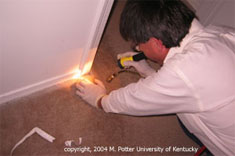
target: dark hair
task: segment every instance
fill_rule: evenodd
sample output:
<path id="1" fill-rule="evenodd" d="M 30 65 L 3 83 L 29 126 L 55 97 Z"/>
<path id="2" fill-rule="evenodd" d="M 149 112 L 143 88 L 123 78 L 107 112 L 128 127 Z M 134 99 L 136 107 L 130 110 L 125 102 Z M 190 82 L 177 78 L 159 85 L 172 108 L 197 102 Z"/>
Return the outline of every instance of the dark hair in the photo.
<path id="1" fill-rule="evenodd" d="M 136 44 L 143 43 L 147 42 L 152 36 L 162 41 L 164 45 L 168 48 L 179 46 L 181 41 L 189 31 L 189 29 L 193 20 L 196 16 L 194 12 L 187 7 L 184 3 L 179 0 L 128 0 L 122 12 L 120 22 L 120 32 L 122 36 L 125 40 L 130 40 Z"/>

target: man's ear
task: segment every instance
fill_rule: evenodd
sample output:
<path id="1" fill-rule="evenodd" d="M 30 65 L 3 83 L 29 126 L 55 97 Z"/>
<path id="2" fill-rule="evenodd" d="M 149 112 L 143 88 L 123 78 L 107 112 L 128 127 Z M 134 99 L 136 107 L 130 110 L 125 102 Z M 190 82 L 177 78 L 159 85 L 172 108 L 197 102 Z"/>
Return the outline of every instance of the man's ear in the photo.
<path id="1" fill-rule="evenodd" d="M 149 40 L 151 44 L 152 47 L 155 48 L 156 48 L 161 51 L 164 49 L 165 49 L 165 47 L 162 42 L 162 41 L 154 37 L 151 37 Z"/>

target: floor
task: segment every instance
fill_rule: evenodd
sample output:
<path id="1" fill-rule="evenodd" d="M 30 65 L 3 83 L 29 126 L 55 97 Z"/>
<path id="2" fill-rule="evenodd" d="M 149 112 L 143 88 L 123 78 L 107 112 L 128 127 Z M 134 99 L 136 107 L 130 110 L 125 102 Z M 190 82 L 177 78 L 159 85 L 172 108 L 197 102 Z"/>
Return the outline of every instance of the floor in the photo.
<path id="1" fill-rule="evenodd" d="M 181 152 L 173 151 L 173 147 L 197 148 L 199 147 L 186 136 L 179 125 L 175 115 L 139 117 L 107 113 L 96 109 L 90 106 L 75 95 L 74 88 L 74 80 L 66 82 L 22 98 L 5 103 L 0 106 L 0 155 L 3 156 L 9 155 L 11 150 L 17 142 L 33 128 L 38 127 L 45 131 L 56 138 L 52 144 L 38 135 L 33 135 L 27 139 L 14 151 L 13 155 L 20 156 L 56 156 L 75 155 L 67 150 L 77 149 L 76 155 L 155 155 L 194 155 L 194 152 Z M 92 74 L 97 78 L 104 82 L 108 92 L 135 82 L 140 78 L 137 74 L 129 73 L 122 73 L 110 83 L 106 82 L 107 77 L 114 72 L 119 70 L 116 64 L 116 54 L 130 50 L 129 44 L 121 38 L 118 29 L 118 22 L 121 10 L 125 1 L 117 1 L 115 4 L 96 56 L 92 69 Z M 149 152 L 138 151 L 139 147 L 154 148 L 155 151 Z M 66 146 L 65 142 L 73 139 L 75 143 L 70 147 Z M 83 151 L 90 147 L 91 152 Z M 157 68 L 159 67 L 151 63 L 153 67 Z M 166 151 L 171 147 L 170 152 Z"/>

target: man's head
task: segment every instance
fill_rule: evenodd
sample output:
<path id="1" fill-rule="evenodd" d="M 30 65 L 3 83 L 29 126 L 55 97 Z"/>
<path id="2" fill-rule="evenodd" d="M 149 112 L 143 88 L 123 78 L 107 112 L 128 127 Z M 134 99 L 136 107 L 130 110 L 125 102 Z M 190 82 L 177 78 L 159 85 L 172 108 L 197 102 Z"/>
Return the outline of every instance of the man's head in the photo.
<path id="1" fill-rule="evenodd" d="M 195 17 L 195 15 L 193 11 L 189 9 L 186 5 L 179 0 L 128 0 L 125 6 L 121 15 L 120 24 L 120 32 L 122 36 L 125 40 L 129 40 L 135 44 L 140 46 L 141 51 L 141 44 L 147 43 L 151 41 L 150 43 L 155 43 L 152 41 L 156 41 L 157 44 L 161 43 L 164 49 L 170 49 L 168 48 L 179 46 L 181 41 L 186 35 L 189 31 L 192 22 Z"/>

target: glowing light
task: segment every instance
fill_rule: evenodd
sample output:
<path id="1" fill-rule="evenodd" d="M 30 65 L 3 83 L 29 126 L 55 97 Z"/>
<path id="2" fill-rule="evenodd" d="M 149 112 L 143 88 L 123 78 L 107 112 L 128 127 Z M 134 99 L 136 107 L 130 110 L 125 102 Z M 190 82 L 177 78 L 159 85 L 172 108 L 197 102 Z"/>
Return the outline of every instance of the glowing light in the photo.
<path id="1" fill-rule="evenodd" d="M 93 82 L 92 78 L 86 76 L 86 75 L 84 76 L 83 76 L 79 78 L 78 77 L 78 81 L 85 81 L 87 83 L 93 83 Z"/>
<path id="2" fill-rule="evenodd" d="M 81 70 L 78 68 L 72 71 L 74 72 L 71 73 L 75 73 L 72 78 L 73 79 L 77 82 L 82 81 L 84 81 L 88 83 L 94 83 L 94 77 L 91 75 L 89 73 L 93 62 L 91 61 L 87 61 L 84 66 L 81 66 L 79 67 L 83 69 Z"/>
<path id="3" fill-rule="evenodd" d="M 89 72 L 90 72 L 91 67 L 92 65 L 92 61 L 88 62 L 84 65 L 84 67 L 82 73 L 82 75 L 87 74 Z"/>
<path id="4" fill-rule="evenodd" d="M 81 70 L 77 69 L 74 71 L 75 75 L 71 78 L 75 79 L 79 79 L 82 75 L 82 74 Z"/>
<path id="5" fill-rule="evenodd" d="M 81 70 L 77 69 L 72 73 L 75 73 L 73 77 L 71 78 L 73 79 L 77 81 L 77 82 L 82 81 L 84 81 L 88 83 L 93 83 L 94 81 L 94 77 L 91 75 L 87 74 L 83 74 L 83 72 Z"/>

